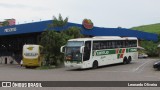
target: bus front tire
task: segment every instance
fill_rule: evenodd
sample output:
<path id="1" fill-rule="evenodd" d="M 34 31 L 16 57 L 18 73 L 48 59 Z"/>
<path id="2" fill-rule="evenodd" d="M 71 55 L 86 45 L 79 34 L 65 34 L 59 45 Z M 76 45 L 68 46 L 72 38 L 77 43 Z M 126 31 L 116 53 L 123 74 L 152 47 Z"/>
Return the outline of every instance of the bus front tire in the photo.
<path id="1" fill-rule="evenodd" d="M 94 61 L 92 67 L 94 69 L 98 68 L 98 61 Z"/>

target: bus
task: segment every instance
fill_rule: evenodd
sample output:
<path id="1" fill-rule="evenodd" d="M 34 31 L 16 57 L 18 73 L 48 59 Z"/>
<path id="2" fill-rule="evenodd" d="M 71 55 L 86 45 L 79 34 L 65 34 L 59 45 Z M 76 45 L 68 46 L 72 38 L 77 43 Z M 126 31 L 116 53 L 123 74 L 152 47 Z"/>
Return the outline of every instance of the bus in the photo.
<path id="1" fill-rule="evenodd" d="M 133 60 L 139 59 L 138 58 L 138 54 L 137 50 L 138 44 L 138 39 L 135 37 L 128 37 L 110 36 L 96 36 L 98 37 L 86 38 L 82 38 L 72 39 L 68 40 L 67 44 L 61 47 L 60 51 L 63 53 L 64 53 L 64 57 L 65 61 L 64 62 L 66 67 L 78 68 L 82 69 L 87 68 L 97 68 L 100 66 L 119 63 L 128 64 Z"/>
<path id="2" fill-rule="evenodd" d="M 40 45 L 24 45 L 23 48 L 22 54 L 23 52 L 22 56 L 23 55 L 22 63 L 23 61 L 22 66 L 25 66 L 26 68 L 31 67 L 37 67 L 42 65 L 43 61 L 43 53 L 42 53 L 43 51 L 43 47 Z"/>

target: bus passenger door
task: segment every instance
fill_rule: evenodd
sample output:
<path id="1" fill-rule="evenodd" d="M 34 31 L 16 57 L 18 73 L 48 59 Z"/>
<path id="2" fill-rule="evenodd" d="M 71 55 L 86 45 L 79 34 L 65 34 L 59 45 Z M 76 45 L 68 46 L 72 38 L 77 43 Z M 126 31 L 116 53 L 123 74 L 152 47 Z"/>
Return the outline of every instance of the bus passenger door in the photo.
<path id="1" fill-rule="evenodd" d="M 86 41 L 85 44 L 83 57 L 83 61 L 86 61 L 90 59 L 91 49 L 91 41 Z"/>

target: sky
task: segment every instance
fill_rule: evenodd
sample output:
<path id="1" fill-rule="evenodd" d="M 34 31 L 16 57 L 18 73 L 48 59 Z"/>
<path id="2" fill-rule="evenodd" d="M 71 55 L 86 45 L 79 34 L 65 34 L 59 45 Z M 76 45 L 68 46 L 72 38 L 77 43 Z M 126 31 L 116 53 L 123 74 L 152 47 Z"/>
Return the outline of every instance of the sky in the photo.
<path id="1" fill-rule="evenodd" d="M 112 28 L 122 27 L 125 28 L 129 28 L 137 26 L 145 25 L 150 24 L 160 23 L 160 0 L 0 0 L 0 21 L 4 21 L 2 20 L 7 19 L 13 18 L 16 19 L 16 23 L 19 24 L 35 22 L 41 21 L 50 20 L 55 16 L 57 17 L 60 13 L 64 18 L 67 17 L 69 18 L 69 22 L 75 23 L 82 24 L 83 19 L 88 18 L 86 19 L 91 19 L 94 24 L 94 26 Z"/>

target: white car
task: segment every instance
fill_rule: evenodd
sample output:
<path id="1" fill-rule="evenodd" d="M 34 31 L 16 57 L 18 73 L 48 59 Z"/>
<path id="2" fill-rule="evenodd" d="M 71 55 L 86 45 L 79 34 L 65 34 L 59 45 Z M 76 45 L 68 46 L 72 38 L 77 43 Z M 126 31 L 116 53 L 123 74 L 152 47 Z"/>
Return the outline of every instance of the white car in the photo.
<path id="1" fill-rule="evenodd" d="M 148 54 L 142 53 L 138 55 L 138 58 L 147 58 L 149 56 L 147 55 Z"/>

